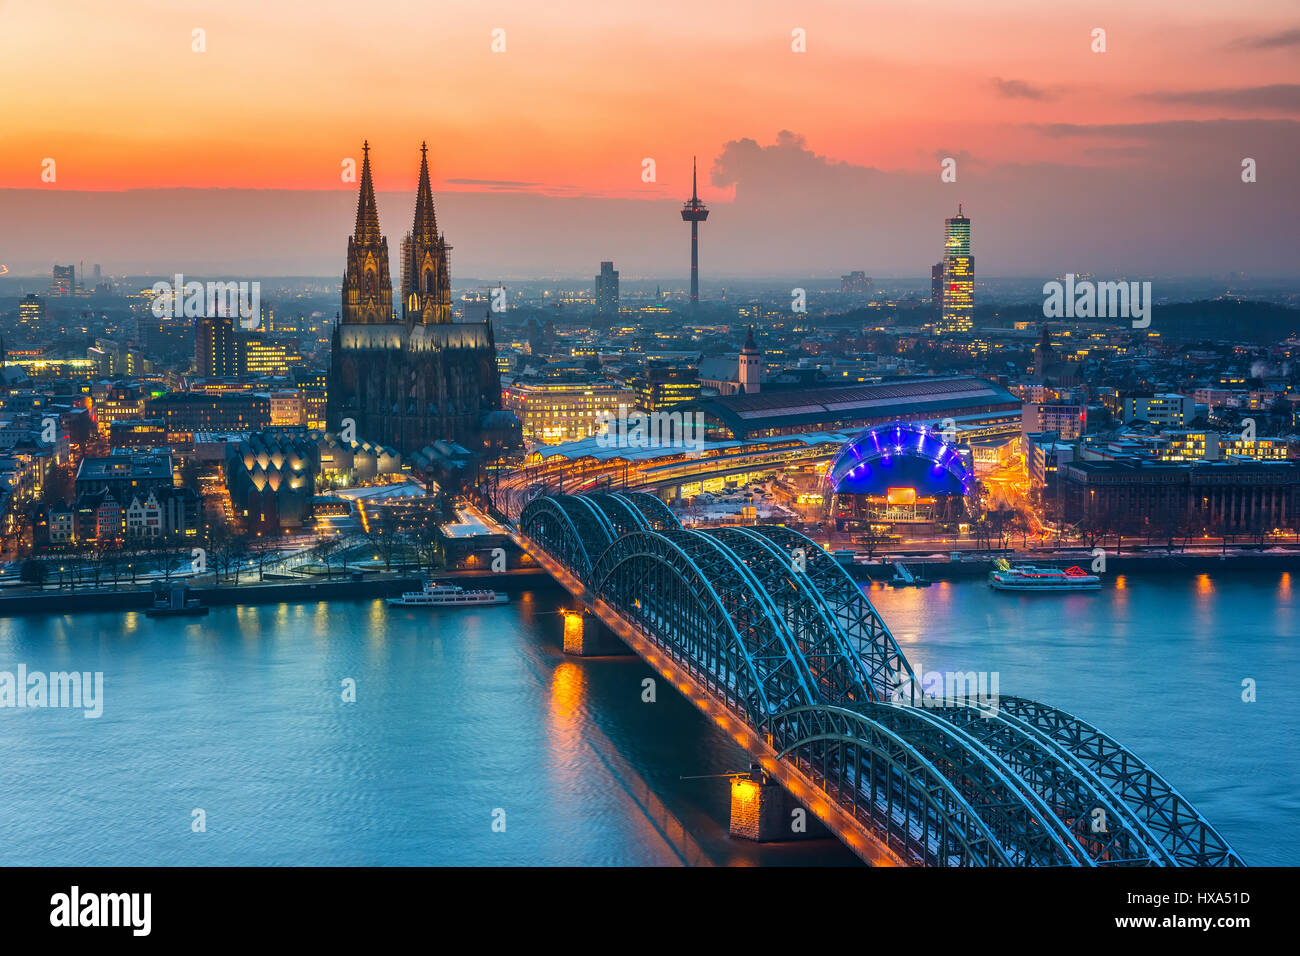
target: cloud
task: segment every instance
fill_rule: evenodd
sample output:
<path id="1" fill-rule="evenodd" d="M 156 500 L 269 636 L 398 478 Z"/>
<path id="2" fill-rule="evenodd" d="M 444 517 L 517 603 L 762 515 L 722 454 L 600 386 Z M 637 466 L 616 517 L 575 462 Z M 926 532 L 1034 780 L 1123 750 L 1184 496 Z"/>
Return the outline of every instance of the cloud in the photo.
<path id="1" fill-rule="evenodd" d="M 1040 86 L 1035 86 L 1023 80 L 993 77 L 991 82 L 1001 96 L 1011 99 L 1026 99 L 1038 101 L 1050 101 L 1058 98 L 1060 94 L 1058 90 Z"/>
<path id="2" fill-rule="evenodd" d="M 1184 91 L 1167 91 L 1144 94 L 1141 98 L 1168 104 L 1181 104 L 1211 108 L 1261 109 L 1288 112 L 1300 112 L 1300 84 L 1275 84 L 1255 87 Z"/>
<path id="3" fill-rule="evenodd" d="M 447 184 L 481 186 L 512 189 L 517 188 L 537 187 L 543 184 L 535 182 L 474 179 L 462 178 L 453 178 L 445 180 Z"/>
<path id="4" fill-rule="evenodd" d="M 1230 44 L 1231 47 L 1251 49 L 1270 49 L 1294 47 L 1300 48 L 1300 28 L 1294 28 L 1276 33 L 1244 36 L 1237 39 Z"/>

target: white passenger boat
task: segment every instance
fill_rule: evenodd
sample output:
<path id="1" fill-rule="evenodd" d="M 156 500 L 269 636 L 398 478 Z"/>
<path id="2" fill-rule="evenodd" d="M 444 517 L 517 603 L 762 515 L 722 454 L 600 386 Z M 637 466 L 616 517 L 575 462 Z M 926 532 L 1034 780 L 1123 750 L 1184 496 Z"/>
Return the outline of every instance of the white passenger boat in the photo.
<path id="1" fill-rule="evenodd" d="M 387 603 L 392 606 L 411 607 L 455 607 L 476 606 L 508 603 L 508 596 L 487 589 L 467 590 L 455 585 L 433 581 L 425 582 L 422 591 L 403 593 L 400 598 L 388 598 Z"/>
<path id="2" fill-rule="evenodd" d="M 1100 577 L 1086 572 L 1076 565 L 1063 570 L 1054 568 L 1041 568 L 1030 566 L 1012 566 L 1004 560 L 999 560 L 989 575 L 989 585 L 995 589 L 1013 591 L 1061 591 L 1096 590 L 1100 588 Z"/>

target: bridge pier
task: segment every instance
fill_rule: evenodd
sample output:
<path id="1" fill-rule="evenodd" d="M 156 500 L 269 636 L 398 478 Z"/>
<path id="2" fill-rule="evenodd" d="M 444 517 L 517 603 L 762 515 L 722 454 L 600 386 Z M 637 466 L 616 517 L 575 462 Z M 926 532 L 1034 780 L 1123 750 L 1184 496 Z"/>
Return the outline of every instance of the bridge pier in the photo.
<path id="1" fill-rule="evenodd" d="M 563 652 L 568 655 L 577 657 L 626 655 L 631 652 L 614 634 L 599 617 L 584 609 L 580 611 L 565 610 L 561 611 L 563 618 Z"/>
<path id="2" fill-rule="evenodd" d="M 831 833 L 820 820 L 811 814 L 755 764 L 751 764 L 750 774 L 731 778 L 730 833 L 732 837 L 759 842 L 777 842 L 830 837 Z"/>

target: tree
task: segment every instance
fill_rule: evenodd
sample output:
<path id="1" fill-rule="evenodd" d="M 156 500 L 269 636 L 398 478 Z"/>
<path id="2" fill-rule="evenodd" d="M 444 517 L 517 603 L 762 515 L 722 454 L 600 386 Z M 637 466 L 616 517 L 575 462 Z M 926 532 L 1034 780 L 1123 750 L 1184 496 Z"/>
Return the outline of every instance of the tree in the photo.
<path id="1" fill-rule="evenodd" d="M 43 585 L 48 578 L 49 574 L 48 564 L 44 561 L 33 559 L 27 559 L 21 564 L 19 577 L 21 582 Z"/>

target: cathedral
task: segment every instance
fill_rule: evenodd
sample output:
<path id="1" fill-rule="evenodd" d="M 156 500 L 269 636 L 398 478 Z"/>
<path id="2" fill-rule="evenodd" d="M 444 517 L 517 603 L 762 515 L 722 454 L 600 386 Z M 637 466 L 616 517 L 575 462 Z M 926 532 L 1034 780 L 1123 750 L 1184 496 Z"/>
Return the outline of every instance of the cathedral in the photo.
<path id="1" fill-rule="evenodd" d="M 472 452 L 481 452 L 500 423 L 501 394 L 491 322 L 453 323 L 446 238 L 438 231 L 428 169 L 427 148 L 423 144 L 413 224 L 401 247 L 400 318 L 394 307 L 387 242 L 380 229 L 367 142 L 363 147 L 363 161 L 355 229 L 348 241 L 340 317 L 333 332 L 327 418 L 331 430 L 339 430 L 346 419 L 354 420 L 356 439 L 411 454 L 442 440 L 452 441 Z"/>

